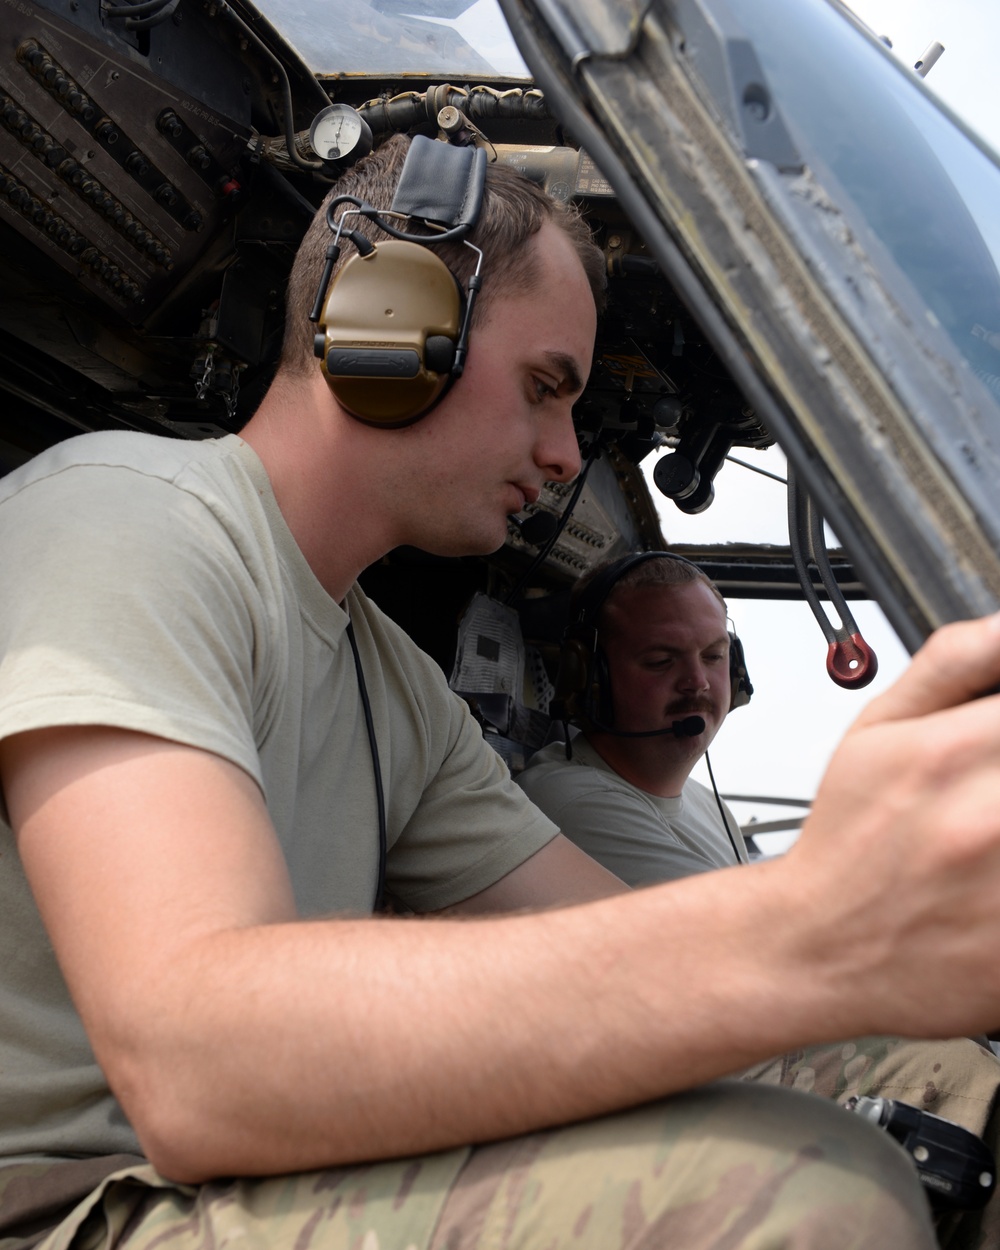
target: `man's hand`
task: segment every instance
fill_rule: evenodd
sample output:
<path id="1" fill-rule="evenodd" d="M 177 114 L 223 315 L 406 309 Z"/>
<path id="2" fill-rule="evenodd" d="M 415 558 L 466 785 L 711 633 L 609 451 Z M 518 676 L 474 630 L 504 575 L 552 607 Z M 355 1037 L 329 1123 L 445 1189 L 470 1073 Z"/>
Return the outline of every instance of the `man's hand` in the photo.
<path id="1" fill-rule="evenodd" d="M 982 1032 L 1000 1018 L 1000 695 L 979 696 L 1000 684 L 1000 616 L 944 627 L 923 647 L 899 681 L 865 709 L 836 751 L 800 840 L 786 858 L 803 911 L 833 921 L 815 930 L 815 940 L 836 944 L 825 951 L 805 943 L 802 954 L 827 966 L 832 1013 L 840 1003 L 838 1037 L 867 1031 L 941 1037 Z"/>

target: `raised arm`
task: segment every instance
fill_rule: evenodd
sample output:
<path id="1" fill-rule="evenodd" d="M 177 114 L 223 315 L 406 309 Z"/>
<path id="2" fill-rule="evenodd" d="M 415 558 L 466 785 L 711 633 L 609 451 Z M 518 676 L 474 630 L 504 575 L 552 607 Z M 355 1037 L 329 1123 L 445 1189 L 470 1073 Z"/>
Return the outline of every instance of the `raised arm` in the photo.
<path id="1" fill-rule="evenodd" d="M 694 1085 L 793 1046 L 878 1030 L 930 1036 L 980 1030 L 997 1020 L 1000 863 L 1000 698 L 954 707 L 950 703 L 1000 679 L 1000 629 L 988 621 L 943 631 L 896 689 L 874 706 L 841 747 L 799 846 L 783 861 L 705 875 L 682 882 L 539 914 L 479 919 L 295 921 L 287 879 L 260 793 L 242 771 L 212 755 L 119 731 L 66 729 L 21 734 L 2 745 L 0 767 L 26 870 L 97 1055 L 154 1164 L 177 1179 L 274 1172 L 429 1150 L 582 1117 Z"/>

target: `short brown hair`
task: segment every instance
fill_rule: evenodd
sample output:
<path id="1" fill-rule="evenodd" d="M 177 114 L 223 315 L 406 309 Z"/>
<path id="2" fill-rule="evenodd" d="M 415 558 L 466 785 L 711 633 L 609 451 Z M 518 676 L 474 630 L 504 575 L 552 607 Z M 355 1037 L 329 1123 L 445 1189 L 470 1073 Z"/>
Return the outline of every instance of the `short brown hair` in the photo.
<path id="1" fill-rule="evenodd" d="M 537 281 L 537 265 L 532 252 L 523 245 L 547 220 L 558 226 L 572 243 L 584 269 L 598 310 L 603 309 L 606 281 L 604 259 L 576 208 L 553 198 L 540 187 L 507 165 L 487 165 L 485 194 L 479 219 L 469 238 L 483 253 L 483 285 L 474 310 L 473 324 L 484 316 L 494 295 L 530 291 Z M 315 326 L 307 319 L 315 298 L 331 234 L 326 222 L 326 207 L 334 196 L 352 195 L 378 208 L 389 208 L 410 145 L 407 137 L 394 135 L 340 178 L 322 204 L 301 243 L 289 279 L 286 301 L 286 325 L 280 368 L 300 375 L 317 367 L 313 349 Z M 465 289 L 475 266 L 475 253 L 459 240 L 433 249 L 448 266 Z M 364 232 L 374 243 L 389 236 L 366 222 Z M 341 265 L 353 252 L 352 245 L 344 241 Z"/>
<path id="2" fill-rule="evenodd" d="M 651 553 L 649 558 L 642 560 L 626 570 L 609 588 L 597 610 L 596 628 L 601 635 L 607 624 L 606 611 L 621 591 L 628 587 L 657 586 L 678 586 L 699 582 L 708 586 L 726 612 L 726 603 L 717 586 L 701 569 L 685 558 L 666 553 L 658 555 Z M 579 579 L 572 589 L 571 603 L 572 617 L 577 615 L 582 597 L 590 585 L 618 562 L 629 557 L 617 557 L 602 562 Z"/>

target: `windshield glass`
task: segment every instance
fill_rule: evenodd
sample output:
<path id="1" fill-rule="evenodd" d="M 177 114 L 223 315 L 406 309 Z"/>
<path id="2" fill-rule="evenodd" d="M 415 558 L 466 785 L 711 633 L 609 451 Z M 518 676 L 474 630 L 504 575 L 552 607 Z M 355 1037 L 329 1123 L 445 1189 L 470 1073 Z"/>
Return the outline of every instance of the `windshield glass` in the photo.
<path id="1" fill-rule="evenodd" d="M 260 0 L 258 7 L 316 74 L 378 75 L 383 73 L 486 78 L 503 77 L 528 78 L 528 72 L 515 46 L 495 0 L 338 0 L 334 15 L 329 0 Z"/>
<path id="2" fill-rule="evenodd" d="M 802 4 L 800 0 L 770 0 L 765 25 L 760 6 L 751 0 L 732 0 L 731 8 L 749 34 L 781 108 L 784 121 L 828 189 L 840 188 L 837 200 L 873 259 L 888 256 L 925 304 L 928 321 L 942 326 L 969 366 L 1000 401 L 1000 230 L 996 206 L 1000 201 L 1000 169 L 987 151 L 958 127 L 923 90 L 916 76 L 902 71 L 874 41 L 862 40 L 834 8 L 824 3 Z M 824 47 L 824 58 L 800 56 L 802 46 Z M 914 307 L 903 286 L 896 286 L 901 305 Z"/>

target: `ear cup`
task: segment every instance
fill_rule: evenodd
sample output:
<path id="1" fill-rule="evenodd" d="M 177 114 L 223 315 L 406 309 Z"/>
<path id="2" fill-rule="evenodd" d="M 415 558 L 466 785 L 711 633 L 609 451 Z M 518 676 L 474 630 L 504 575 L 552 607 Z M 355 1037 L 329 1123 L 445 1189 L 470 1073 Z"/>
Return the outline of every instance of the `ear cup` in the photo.
<path id="1" fill-rule="evenodd" d="M 584 714 L 583 706 L 591 698 L 590 687 L 592 672 L 593 643 L 584 641 L 579 638 L 564 635 L 560 648 L 559 664 L 555 681 L 555 689 L 549 710 L 555 719 L 579 720 Z"/>
<path id="2" fill-rule="evenodd" d="M 451 370 L 463 314 L 464 296 L 453 274 L 438 256 L 421 244 L 392 240 L 378 243 L 369 255 L 354 254 L 344 265 L 331 284 L 322 312 L 317 343 L 323 374 L 341 406 L 362 422 L 387 428 L 399 428 L 418 420 L 440 397 L 451 380 Z"/>
<path id="3" fill-rule="evenodd" d="M 742 643 L 735 633 L 730 631 L 729 635 L 730 645 L 730 688 L 731 694 L 730 711 L 749 703 L 753 692 L 753 686 L 749 678 Z"/>

